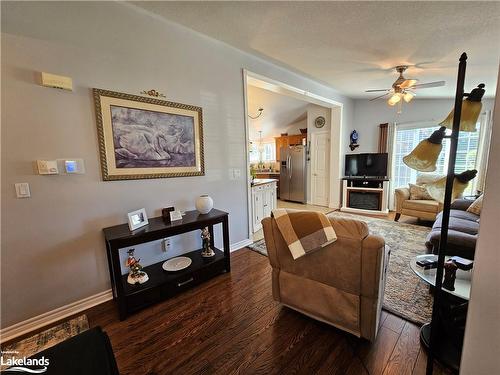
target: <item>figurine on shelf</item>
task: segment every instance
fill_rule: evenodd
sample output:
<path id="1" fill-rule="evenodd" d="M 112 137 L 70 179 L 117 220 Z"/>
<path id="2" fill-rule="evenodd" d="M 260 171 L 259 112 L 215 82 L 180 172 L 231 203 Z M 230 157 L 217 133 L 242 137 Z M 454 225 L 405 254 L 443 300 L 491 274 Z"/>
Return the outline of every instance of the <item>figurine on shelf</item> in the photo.
<path id="1" fill-rule="evenodd" d="M 208 227 L 206 227 L 201 230 L 202 245 L 203 249 L 201 253 L 202 257 L 207 258 L 209 258 L 215 256 L 215 252 L 214 251 L 210 246 L 210 242 L 211 236 Z"/>
<path id="2" fill-rule="evenodd" d="M 359 136 L 356 130 L 353 130 L 350 135 L 350 142 L 349 147 L 351 151 L 354 151 L 359 146 L 358 142 Z"/>
<path id="3" fill-rule="evenodd" d="M 134 253 L 135 249 L 130 249 L 126 252 L 128 253 L 128 257 L 125 264 L 129 269 L 129 274 L 127 280 L 128 283 L 133 285 L 138 283 L 142 284 L 148 281 L 149 278 L 146 272 L 142 271 L 142 267 L 139 262 L 141 260 L 134 257 Z"/>

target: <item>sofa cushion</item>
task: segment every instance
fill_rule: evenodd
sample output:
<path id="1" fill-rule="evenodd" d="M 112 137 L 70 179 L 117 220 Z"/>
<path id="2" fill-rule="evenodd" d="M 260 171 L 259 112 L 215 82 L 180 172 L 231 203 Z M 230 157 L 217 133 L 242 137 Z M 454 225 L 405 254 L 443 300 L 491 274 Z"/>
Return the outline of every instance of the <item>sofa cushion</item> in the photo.
<path id="1" fill-rule="evenodd" d="M 480 215 L 481 213 L 483 202 L 483 195 L 481 195 L 467 208 L 467 212 L 474 213 L 472 214 Z"/>
<path id="2" fill-rule="evenodd" d="M 475 247 L 479 228 L 479 224 L 478 220 L 479 216 L 466 211 L 451 209 L 448 236 L 448 243 L 446 255 L 458 255 L 470 259 L 474 258 Z M 434 249 L 435 253 L 439 244 L 442 219 L 442 213 L 439 213 L 433 226 L 431 231 L 426 239 L 426 247 L 431 251 Z"/>
<path id="3" fill-rule="evenodd" d="M 449 225 L 449 229 L 473 235 L 477 235 L 479 230 L 479 223 L 476 221 L 477 217 L 472 220 L 467 217 L 459 217 L 450 215 Z M 432 230 L 440 230 L 441 228 L 442 215 L 439 215 L 436 220 L 433 226 Z"/>
<path id="4" fill-rule="evenodd" d="M 403 202 L 403 208 L 418 211 L 437 213 L 439 208 L 439 202 L 432 200 L 408 200 Z"/>

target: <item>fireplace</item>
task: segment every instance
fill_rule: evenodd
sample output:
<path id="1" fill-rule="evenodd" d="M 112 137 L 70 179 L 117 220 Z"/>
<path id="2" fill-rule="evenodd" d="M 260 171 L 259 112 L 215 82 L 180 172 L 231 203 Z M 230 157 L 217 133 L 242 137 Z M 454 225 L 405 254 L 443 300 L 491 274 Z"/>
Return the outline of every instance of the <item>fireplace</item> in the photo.
<path id="1" fill-rule="evenodd" d="M 377 211 L 381 210 L 382 195 L 382 191 L 357 190 L 349 190 L 347 197 L 347 207 L 352 208 Z"/>

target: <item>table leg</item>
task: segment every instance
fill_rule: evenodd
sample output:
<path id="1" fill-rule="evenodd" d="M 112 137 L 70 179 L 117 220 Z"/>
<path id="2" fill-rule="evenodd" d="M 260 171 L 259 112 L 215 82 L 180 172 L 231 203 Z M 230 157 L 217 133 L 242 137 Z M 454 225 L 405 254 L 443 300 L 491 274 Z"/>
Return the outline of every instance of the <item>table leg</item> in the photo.
<path id="1" fill-rule="evenodd" d="M 118 305 L 119 313 L 119 317 L 122 322 L 127 316 L 126 302 L 125 301 L 124 292 L 121 277 L 121 269 L 119 255 L 119 249 L 110 247 L 111 252 L 113 271 L 112 276 L 114 280 L 114 284 L 116 289 L 116 298 Z"/>
<path id="2" fill-rule="evenodd" d="M 223 244 L 225 256 L 226 270 L 228 272 L 230 272 L 230 250 L 229 233 L 228 220 L 228 216 L 225 216 L 222 223 L 223 235 Z"/>
<path id="3" fill-rule="evenodd" d="M 466 317 L 466 303 L 462 300 L 450 297 L 443 298 L 443 305 L 439 313 L 440 320 L 437 325 L 438 329 L 438 342 L 434 351 L 434 358 L 444 365 L 458 372 L 460 364 L 463 342 L 464 328 Z M 422 326 L 420 330 L 420 340 L 423 346 L 428 350 L 430 343 L 431 323 L 427 323 Z"/>

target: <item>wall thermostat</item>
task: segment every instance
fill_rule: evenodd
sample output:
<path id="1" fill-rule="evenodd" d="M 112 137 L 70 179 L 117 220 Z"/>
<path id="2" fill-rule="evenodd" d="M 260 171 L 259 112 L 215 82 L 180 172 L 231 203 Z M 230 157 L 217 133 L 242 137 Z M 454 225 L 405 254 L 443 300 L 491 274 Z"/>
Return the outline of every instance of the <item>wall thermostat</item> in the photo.
<path id="1" fill-rule="evenodd" d="M 37 160 L 37 164 L 38 172 L 41 175 L 54 175 L 59 174 L 58 166 L 56 160 Z"/>
<path id="2" fill-rule="evenodd" d="M 59 160 L 64 167 L 64 170 L 66 174 L 84 174 L 85 172 L 84 162 L 83 159 L 62 159 L 64 160 Z"/>
<path id="3" fill-rule="evenodd" d="M 58 75 L 53 74 L 45 72 L 41 72 L 40 77 L 42 87 L 43 86 L 73 91 L 73 86 L 72 79 L 69 77 Z"/>

